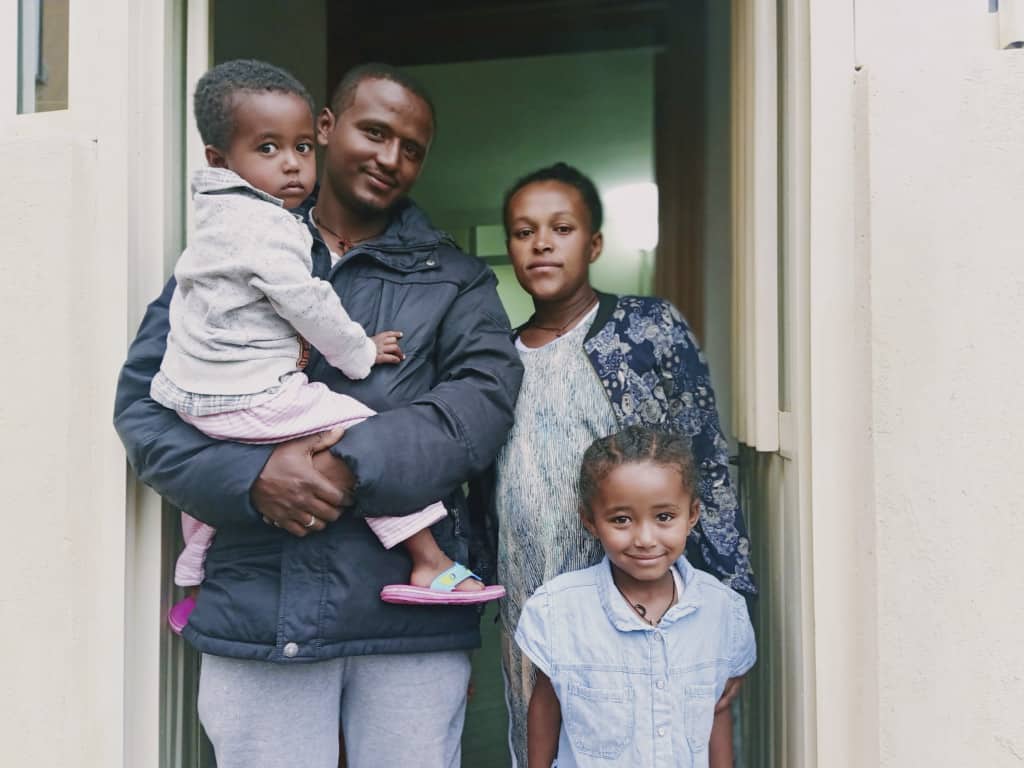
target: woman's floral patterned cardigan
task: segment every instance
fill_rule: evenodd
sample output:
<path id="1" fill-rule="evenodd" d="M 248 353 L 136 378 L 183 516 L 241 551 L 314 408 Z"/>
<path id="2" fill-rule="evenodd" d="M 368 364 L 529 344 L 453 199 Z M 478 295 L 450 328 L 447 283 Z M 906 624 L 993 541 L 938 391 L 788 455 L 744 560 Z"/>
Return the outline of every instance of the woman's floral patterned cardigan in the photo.
<path id="1" fill-rule="evenodd" d="M 607 394 L 620 427 L 638 424 L 689 435 L 700 472 L 701 517 L 687 544 L 687 556 L 691 563 L 716 576 L 725 584 L 746 595 L 757 594 L 750 561 L 750 546 L 745 524 L 729 474 L 727 442 L 722 434 L 707 363 L 687 323 L 669 302 L 652 297 L 618 296 L 599 293 L 599 309 L 583 346 Z M 492 505 L 493 475 L 472 482 L 472 564 L 486 581 L 494 580 L 497 545 L 497 524 Z"/>

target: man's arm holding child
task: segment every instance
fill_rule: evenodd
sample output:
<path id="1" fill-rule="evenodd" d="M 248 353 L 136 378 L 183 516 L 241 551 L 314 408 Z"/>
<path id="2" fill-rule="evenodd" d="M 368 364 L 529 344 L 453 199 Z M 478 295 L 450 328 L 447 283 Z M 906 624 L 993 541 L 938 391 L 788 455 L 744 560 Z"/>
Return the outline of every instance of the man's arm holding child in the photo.
<path id="1" fill-rule="evenodd" d="M 527 734 L 528 768 L 549 768 L 557 757 L 559 737 L 562 721 L 560 704 L 549 678 L 542 671 L 537 670 L 536 682 L 529 703 L 527 719 Z"/>
<path id="2" fill-rule="evenodd" d="M 125 446 L 128 458 L 140 479 L 180 509 L 209 524 L 219 527 L 243 524 L 261 524 L 262 514 L 294 534 L 303 535 L 309 532 L 302 527 L 312 513 L 324 520 L 336 519 L 344 494 L 312 469 L 312 457 L 317 446 L 317 436 L 278 446 L 254 446 L 213 440 L 181 420 L 177 414 L 149 398 L 150 383 L 161 363 L 166 346 L 169 304 L 176 284 L 171 278 L 163 292 L 148 308 L 118 380 L 113 423 Z M 265 506 L 259 503 L 253 484 L 261 475 L 272 451 L 286 461 L 276 462 L 287 475 L 287 489 L 280 504 Z M 299 466 L 303 472 L 288 472 L 286 468 Z"/>
<path id="3" fill-rule="evenodd" d="M 293 474 L 298 452 L 289 442 L 276 447 L 253 486 L 253 499 L 261 511 L 283 508 L 296 502 L 288 493 L 290 482 L 312 482 L 314 474 L 338 490 L 347 506 L 357 491 L 362 515 L 386 514 L 393 515 L 414 511 L 449 491 L 490 464 L 510 429 L 523 368 L 511 341 L 508 321 L 497 295 L 495 276 L 484 266 L 455 299 L 439 329 L 434 355 L 440 383 L 405 407 L 387 411 L 351 428 L 332 449 L 311 455 L 312 464 L 300 474 Z M 304 512 L 329 521 L 308 505 Z M 403 483 L 392 482 L 394 477 L 403 477 Z"/>
<path id="4" fill-rule="evenodd" d="M 502 445 L 513 420 L 514 407 L 522 375 L 522 365 L 512 343 L 507 317 L 498 299 L 494 274 L 483 265 L 453 301 L 440 325 L 432 353 L 436 368 L 437 384 L 408 405 L 384 412 L 351 428 L 330 452 L 356 476 L 359 515 L 405 514 L 447 494 L 465 480 L 487 468 Z"/>

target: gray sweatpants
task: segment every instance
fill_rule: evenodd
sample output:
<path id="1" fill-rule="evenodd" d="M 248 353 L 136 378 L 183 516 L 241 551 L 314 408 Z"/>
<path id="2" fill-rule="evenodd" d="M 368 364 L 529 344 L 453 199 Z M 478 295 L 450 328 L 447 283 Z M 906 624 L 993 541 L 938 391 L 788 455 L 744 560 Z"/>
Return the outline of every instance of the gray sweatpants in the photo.
<path id="1" fill-rule="evenodd" d="M 201 721 L 215 749 L 218 768 L 337 768 L 339 718 L 343 727 L 349 768 L 458 768 L 461 760 L 461 740 L 470 670 L 469 654 L 465 650 L 433 653 L 348 657 L 310 664 L 292 665 L 202 655 L 198 708 Z"/>

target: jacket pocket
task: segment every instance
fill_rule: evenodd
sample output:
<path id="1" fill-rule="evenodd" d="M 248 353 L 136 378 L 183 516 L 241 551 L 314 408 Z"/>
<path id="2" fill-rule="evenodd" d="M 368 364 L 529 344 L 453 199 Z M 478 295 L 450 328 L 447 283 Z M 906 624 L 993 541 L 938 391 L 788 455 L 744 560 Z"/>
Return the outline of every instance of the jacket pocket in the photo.
<path id="1" fill-rule="evenodd" d="M 691 752 L 695 754 L 707 749 L 714 720 L 715 688 L 711 685 L 686 685 L 684 692 L 684 704 L 685 730 Z"/>
<path id="2" fill-rule="evenodd" d="M 620 688 L 591 688 L 570 683 L 567 688 L 567 701 L 565 720 L 567 733 L 576 750 L 589 756 L 612 760 L 617 759 L 631 742 L 635 723 L 634 692 L 631 686 Z"/>

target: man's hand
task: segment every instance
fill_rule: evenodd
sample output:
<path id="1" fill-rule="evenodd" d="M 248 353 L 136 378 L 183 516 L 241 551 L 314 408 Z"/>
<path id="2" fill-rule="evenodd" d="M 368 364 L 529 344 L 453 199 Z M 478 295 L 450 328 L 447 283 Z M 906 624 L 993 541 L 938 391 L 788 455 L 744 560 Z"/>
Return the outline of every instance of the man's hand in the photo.
<path id="1" fill-rule="evenodd" d="M 386 331 L 370 337 L 375 345 L 377 353 L 375 361 L 375 364 L 397 364 L 404 360 L 405 356 L 400 347 L 398 340 L 403 336 L 402 332 L 396 331 Z"/>
<path id="2" fill-rule="evenodd" d="M 735 698 L 739 693 L 744 679 L 741 675 L 741 677 L 728 678 L 721 696 L 716 705 L 714 710 L 716 715 L 728 709 Z"/>
<path id="3" fill-rule="evenodd" d="M 266 522 L 282 528 L 293 535 L 303 537 L 311 532 L 323 530 L 327 523 L 339 519 L 341 507 L 352 503 L 351 490 L 355 480 L 342 460 L 338 460 L 348 477 L 335 468 L 328 474 L 322 473 L 314 463 L 314 457 L 326 455 L 332 457 L 328 450 L 342 437 L 345 428 L 338 427 L 328 431 L 283 443 L 276 447 L 251 489 L 251 500 Z"/>

